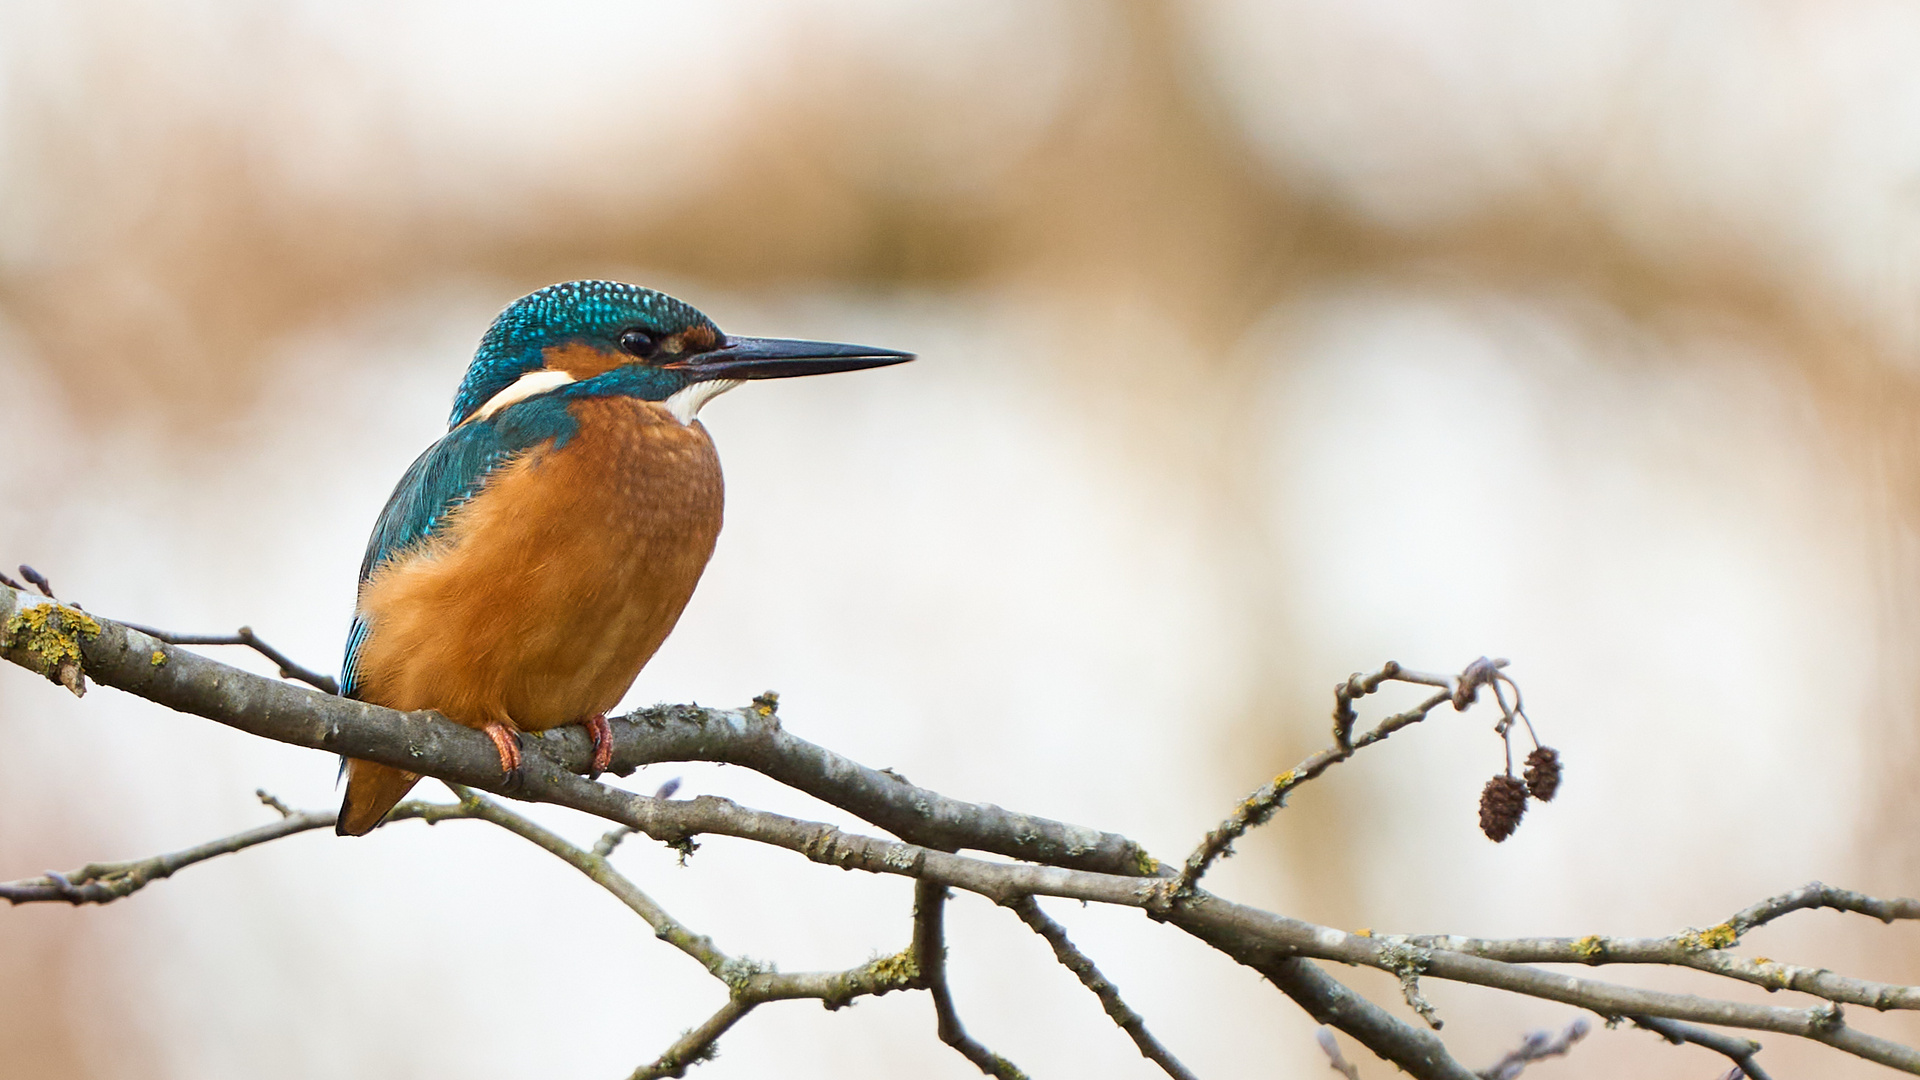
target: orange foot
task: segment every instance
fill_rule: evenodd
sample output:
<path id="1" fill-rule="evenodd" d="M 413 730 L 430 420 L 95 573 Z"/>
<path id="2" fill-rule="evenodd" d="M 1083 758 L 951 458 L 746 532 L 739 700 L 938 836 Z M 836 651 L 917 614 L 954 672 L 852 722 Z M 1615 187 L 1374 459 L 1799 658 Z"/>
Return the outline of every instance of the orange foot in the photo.
<path id="1" fill-rule="evenodd" d="M 589 734 L 592 742 L 593 750 L 590 767 L 590 778 L 596 778 L 611 768 L 613 749 L 613 738 L 610 726 L 605 713 L 597 713 L 581 722 Z"/>
<path id="2" fill-rule="evenodd" d="M 484 726 L 482 730 L 494 743 L 505 780 L 505 787 L 510 790 L 518 788 L 522 782 L 520 741 L 518 732 L 502 723 L 494 722 Z"/>

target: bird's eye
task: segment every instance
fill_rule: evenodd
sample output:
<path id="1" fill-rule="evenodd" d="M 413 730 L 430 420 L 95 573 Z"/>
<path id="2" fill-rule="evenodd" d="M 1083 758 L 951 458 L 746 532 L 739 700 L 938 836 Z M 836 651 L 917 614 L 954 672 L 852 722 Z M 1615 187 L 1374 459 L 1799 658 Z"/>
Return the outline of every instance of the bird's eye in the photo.
<path id="1" fill-rule="evenodd" d="M 630 327 L 619 335 L 619 344 L 623 350 L 637 357 L 646 358 L 650 357 L 658 350 L 658 344 L 653 336 L 642 330 Z"/>

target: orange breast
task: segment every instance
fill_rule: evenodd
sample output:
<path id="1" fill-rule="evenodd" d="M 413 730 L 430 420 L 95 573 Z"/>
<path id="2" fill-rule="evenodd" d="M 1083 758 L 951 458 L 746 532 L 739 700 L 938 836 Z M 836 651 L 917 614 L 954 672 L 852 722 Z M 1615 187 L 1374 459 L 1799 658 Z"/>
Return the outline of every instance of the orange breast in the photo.
<path id="1" fill-rule="evenodd" d="M 579 431 L 563 448 L 539 447 L 497 471 L 435 539 L 377 571 L 362 587 L 359 606 L 370 627 L 358 661 L 363 699 L 398 709 L 434 709 L 473 727 L 496 721 L 534 732 L 612 710 L 676 623 L 712 552 L 722 520 L 722 481 L 717 455 L 702 425 L 681 425 L 660 405 L 626 398 L 581 399 L 571 406 Z"/>

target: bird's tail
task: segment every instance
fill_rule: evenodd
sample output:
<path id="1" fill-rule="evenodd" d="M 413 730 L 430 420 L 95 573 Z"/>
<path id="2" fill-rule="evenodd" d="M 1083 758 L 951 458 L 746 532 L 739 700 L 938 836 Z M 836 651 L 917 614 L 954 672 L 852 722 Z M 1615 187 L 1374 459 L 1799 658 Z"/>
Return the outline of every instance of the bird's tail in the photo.
<path id="1" fill-rule="evenodd" d="M 346 763 L 347 784 L 341 808 L 336 823 L 336 833 L 345 836 L 359 836 L 370 832 L 421 778 L 419 774 L 359 759 L 349 759 Z"/>

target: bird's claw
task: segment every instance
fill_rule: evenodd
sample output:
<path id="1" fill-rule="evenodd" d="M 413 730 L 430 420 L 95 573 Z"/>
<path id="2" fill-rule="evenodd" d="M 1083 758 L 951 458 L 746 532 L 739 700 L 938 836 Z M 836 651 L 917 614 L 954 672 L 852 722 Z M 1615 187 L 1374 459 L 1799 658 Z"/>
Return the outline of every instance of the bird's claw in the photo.
<path id="1" fill-rule="evenodd" d="M 518 732 L 504 724 L 493 723 L 486 725 L 483 730 L 495 745 L 504 779 L 503 790 L 517 790 L 524 782 L 520 737 Z"/>
<path id="2" fill-rule="evenodd" d="M 611 728 L 605 713 L 596 713 L 582 722 L 590 736 L 592 747 L 589 777 L 596 780 L 601 774 L 610 770 L 612 765 L 613 739 Z"/>

